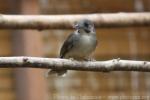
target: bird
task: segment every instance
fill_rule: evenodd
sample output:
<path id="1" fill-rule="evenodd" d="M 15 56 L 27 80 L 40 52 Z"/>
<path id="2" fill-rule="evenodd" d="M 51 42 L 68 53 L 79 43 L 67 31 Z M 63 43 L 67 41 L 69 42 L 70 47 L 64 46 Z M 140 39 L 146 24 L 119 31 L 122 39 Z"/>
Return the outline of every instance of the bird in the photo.
<path id="1" fill-rule="evenodd" d="M 97 38 L 95 29 L 94 25 L 92 21 L 87 19 L 84 19 L 80 20 L 74 24 L 75 31 L 69 35 L 65 41 L 64 42 L 60 50 L 59 58 L 78 60 L 79 61 L 85 60 L 89 60 L 89 59 L 91 55 L 95 50 L 97 45 Z M 59 76 L 65 76 L 67 72 L 67 70 L 63 70 L 53 69 L 51 70 L 49 70 L 48 75 L 50 74 L 54 74 L 55 73 Z"/>

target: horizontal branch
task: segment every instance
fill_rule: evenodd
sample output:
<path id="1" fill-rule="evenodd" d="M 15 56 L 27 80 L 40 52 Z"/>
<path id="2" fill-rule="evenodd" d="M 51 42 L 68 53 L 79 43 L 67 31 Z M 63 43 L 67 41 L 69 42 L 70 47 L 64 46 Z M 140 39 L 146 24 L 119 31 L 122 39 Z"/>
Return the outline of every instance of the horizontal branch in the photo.
<path id="1" fill-rule="evenodd" d="M 1 13 L 0 18 L 0 29 L 36 29 L 40 30 L 45 29 L 65 29 L 72 28 L 73 23 L 79 20 L 84 19 L 84 18 L 89 19 L 93 21 L 96 27 L 107 28 L 123 27 L 140 26 L 150 26 L 150 13 L 118 13 L 114 14 L 115 13 L 111 14 L 89 14 L 71 15 L 2 15 Z"/>
<path id="2" fill-rule="evenodd" d="M 49 58 L 31 57 L 0 57 L 0 68 L 34 68 L 57 69 L 65 69 L 70 70 L 87 71 L 103 72 L 116 71 L 137 71 L 146 72 L 150 72 L 150 62 L 146 61 L 138 61 L 124 60 L 116 59 L 105 61 L 74 61 L 66 59 L 54 58 Z"/>

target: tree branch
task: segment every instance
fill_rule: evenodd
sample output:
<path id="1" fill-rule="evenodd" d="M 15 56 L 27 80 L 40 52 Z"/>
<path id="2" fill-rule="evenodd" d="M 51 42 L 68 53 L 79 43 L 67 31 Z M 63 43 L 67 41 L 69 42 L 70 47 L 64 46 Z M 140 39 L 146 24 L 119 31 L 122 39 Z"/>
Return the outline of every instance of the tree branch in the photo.
<path id="1" fill-rule="evenodd" d="M 0 57 L 0 68 L 34 68 L 57 69 L 65 69 L 70 70 L 87 71 L 101 72 L 118 71 L 135 71 L 146 72 L 150 72 L 150 62 L 146 61 L 138 61 L 124 60 L 116 59 L 105 61 L 74 61 L 66 59 L 54 58 L 49 58 L 31 57 Z"/>
<path id="2" fill-rule="evenodd" d="M 93 21 L 96 27 L 106 28 L 122 27 L 139 26 L 150 26 L 150 13 L 118 13 L 114 14 L 89 14 L 71 15 L 2 15 L 1 13 L 0 18 L 0 29 L 36 29 L 40 30 L 45 29 L 63 29 L 72 28 L 73 23 L 84 18 L 89 19 Z"/>

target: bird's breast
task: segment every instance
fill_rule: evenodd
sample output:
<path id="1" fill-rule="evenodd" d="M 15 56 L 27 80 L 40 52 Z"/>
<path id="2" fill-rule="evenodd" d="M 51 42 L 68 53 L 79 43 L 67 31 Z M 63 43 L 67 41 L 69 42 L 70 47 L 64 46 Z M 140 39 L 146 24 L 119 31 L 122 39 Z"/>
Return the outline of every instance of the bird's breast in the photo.
<path id="1" fill-rule="evenodd" d="M 74 57 L 72 58 L 77 57 L 82 57 L 80 58 L 85 57 L 91 54 L 94 50 L 96 45 L 95 46 L 96 42 L 96 38 L 92 36 L 88 35 L 84 35 L 79 37 L 81 38 L 77 41 L 76 42 L 71 52 L 70 51 L 70 56 Z"/>
<path id="2" fill-rule="evenodd" d="M 85 52 L 86 50 L 85 49 L 87 49 L 87 50 L 92 48 L 93 48 L 93 42 L 94 44 L 93 37 L 89 36 L 90 35 L 85 35 L 84 37 L 84 35 L 80 37 L 79 42 L 78 44 L 81 49 L 83 48 Z"/>

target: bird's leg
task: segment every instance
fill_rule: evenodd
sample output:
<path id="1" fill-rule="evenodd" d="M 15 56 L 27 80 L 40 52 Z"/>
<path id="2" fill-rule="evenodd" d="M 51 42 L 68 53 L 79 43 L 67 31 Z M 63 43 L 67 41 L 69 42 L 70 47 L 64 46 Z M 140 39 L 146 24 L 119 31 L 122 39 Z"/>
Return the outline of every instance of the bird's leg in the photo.
<path id="1" fill-rule="evenodd" d="M 87 57 L 83 59 L 86 61 L 93 61 L 91 62 L 97 61 L 93 58 L 91 57 Z"/>
<path id="2" fill-rule="evenodd" d="M 76 60 L 73 58 L 69 58 L 69 60 L 74 61 Z"/>

